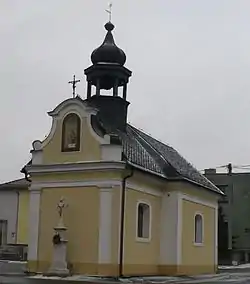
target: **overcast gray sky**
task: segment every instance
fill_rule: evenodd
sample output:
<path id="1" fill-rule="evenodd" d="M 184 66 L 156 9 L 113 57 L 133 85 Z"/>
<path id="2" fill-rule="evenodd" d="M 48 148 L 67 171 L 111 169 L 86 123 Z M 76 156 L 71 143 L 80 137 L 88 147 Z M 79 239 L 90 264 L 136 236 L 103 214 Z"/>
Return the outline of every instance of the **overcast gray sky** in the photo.
<path id="1" fill-rule="evenodd" d="M 230 162 L 237 164 L 250 164 L 250 133 L 249 129 L 250 113 L 250 32 L 250 0 L 114 0 L 112 20 L 116 27 L 114 33 L 117 45 L 125 50 L 127 57 L 126 66 L 134 72 L 128 88 L 128 99 L 131 103 L 129 110 L 129 122 L 164 142 L 170 144 L 199 169 L 221 165 Z M 46 114 L 63 100 L 71 96 L 71 89 L 67 83 L 74 73 L 82 81 L 76 90 L 82 97 L 86 97 L 86 87 L 83 70 L 90 65 L 90 53 L 102 43 L 105 33 L 103 26 L 109 17 L 105 11 L 108 4 L 106 0 L 0 0 L 0 91 L 1 95 L 0 120 L 1 145 L 0 150 L 0 182 L 20 177 L 19 169 L 29 160 L 32 140 L 43 139 L 50 129 L 52 120 Z"/>

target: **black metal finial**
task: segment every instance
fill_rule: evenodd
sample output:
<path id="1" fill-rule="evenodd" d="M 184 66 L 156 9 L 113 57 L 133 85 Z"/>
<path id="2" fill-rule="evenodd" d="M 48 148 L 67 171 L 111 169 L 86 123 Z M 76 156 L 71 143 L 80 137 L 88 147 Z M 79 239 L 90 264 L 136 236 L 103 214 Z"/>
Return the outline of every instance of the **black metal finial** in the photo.
<path id="1" fill-rule="evenodd" d="M 110 22 L 109 22 L 104 25 L 106 26 L 104 26 L 107 31 L 110 32 L 114 29 L 114 25 Z"/>
<path id="2" fill-rule="evenodd" d="M 73 75 L 73 80 L 68 82 L 70 84 L 72 84 L 73 94 L 73 98 L 75 98 L 75 94 L 76 84 L 80 82 L 80 80 L 76 80 L 75 77 L 75 75 Z"/>
<path id="3" fill-rule="evenodd" d="M 126 60 L 126 56 L 123 50 L 118 47 L 115 43 L 114 38 L 112 34 L 112 30 L 113 30 L 115 26 L 110 22 L 107 22 L 104 27 L 107 31 L 105 38 L 101 46 L 100 46 L 93 51 L 91 55 L 91 60 L 93 64 L 104 63 L 113 63 L 118 64 L 122 66 L 125 64 Z"/>

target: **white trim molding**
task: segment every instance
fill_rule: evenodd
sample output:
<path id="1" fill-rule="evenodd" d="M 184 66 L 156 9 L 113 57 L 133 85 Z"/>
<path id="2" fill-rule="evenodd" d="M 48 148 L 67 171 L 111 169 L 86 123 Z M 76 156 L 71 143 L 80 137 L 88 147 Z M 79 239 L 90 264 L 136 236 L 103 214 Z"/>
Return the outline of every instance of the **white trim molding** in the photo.
<path id="1" fill-rule="evenodd" d="M 52 117 L 52 125 L 49 134 L 42 143 L 42 147 L 44 147 L 52 140 L 58 125 L 58 121 L 63 121 L 63 118 L 70 113 L 76 113 L 81 119 L 86 118 L 87 124 L 88 127 L 92 136 L 98 141 L 102 144 L 110 144 L 110 136 L 108 135 L 103 136 L 105 137 L 100 137 L 100 136 L 96 134 L 91 125 L 91 116 L 96 114 L 98 110 L 95 108 L 89 106 L 87 102 L 84 101 L 79 98 L 71 98 L 66 100 L 61 103 L 52 111 L 48 112 L 48 115 Z"/>
<path id="2" fill-rule="evenodd" d="M 193 234 L 194 238 L 193 242 L 194 246 L 203 246 L 204 244 L 204 231 L 205 227 L 204 216 L 202 212 L 198 211 L 196 212 L 195 212 L 193 221 L 194 223 L 194 230 Z M 201 242 L 196 242 L 196 217 L 199 216 L 201 217 Z"/>
<path id="3" fill-rule="evenodd" d="M 100 188 L 100 196 L 99 229 L 99 247 L 98 251 L 99 255 L 98 258 L 98 262 L 104 264 L 111 263 L 112 261 L 112 203 L 113 193 L 113 189 L 114 188 L 106 186 L 108 187 Z"/>
<path id="4" fill-rule="evenodd" d="M 69 98 L 60 103 L 54 110 L 48 112 L 48 115 L 52 117 L 58 116 L 58 115 L 60 116 L 63 110 L 65 112 L 71 110 L 76 110 L 80 112 L 78 113 L 82 113 L 82 111 L 85 115 L 86 117 L 86 113 L 91 113 L 96 114 L 98 110 L 94 108 L 89 106 L 86 101 L 84 101 L 79 98 Z"/>
<path id="5" fill-rule="evenodd" d="M 138 200 L 136 206 L 136 231 L 135 229 L 136 235 L 136 241 L 139 242 L 149 242 L 151 241 L 152 231 L 152 208 L 151 203 L 147 200 Z M 148 237 L 138 237 L 138 220 L 139 222 L 138 215 L 139 204 L 143 204 L 148 206 L 149 212 L 149 216 L 148 233 Z"/>
<path id="6" fill-rule="evenodd" d="M 28 250 L 28 260 L 31 261 L 37 261 L 38 257 L 38 249 L 39 233 L 40 205 L 40 201 L 41 189 L 40 191 L 38 187 L 33 187 L 33 189 L 31 184 L 30 188 L 30 192 L 29 213 L 29 229 Z"/>
<path id="7" fill-rule="evenodd" d="M 108 180 L 104 180 L 100 179 L 101 180 L 93 180 L 81 181 L 83 180 L 75 181 L 67 180 L 63 181 L 59 181 L 39 182 L 32 182 L 32 184 L 38 188 L 62 188 L 69 187 L 67 188 L 82 187 L 95 187 L 95 186 L 100 188 L 104 187 L 111 187 L 120 186 L 121 182 L 121 180 L 119 179 Z"/>
<path id="8" fill-rule="evenodd" d="M 108 186 L 117 187 L 115 186 L 120 187 L 122 180 L 123 179 L 116 178 L 118 179 L 103 180 L 105 179 L 85 180 L 87 181 L 79 180 L 73 180 L 75 181 L 69 180 L 63 180 L 65 181 L 60 180 L 42 181 L 33 181 L 32 184 L 32 189 L 29 190 L 34 190 L 34 187 L 39 188 L 37 189 L 44 188 L 62 188 L 67 187 L 71 188 L 76 187 L 89 187 L 96 186 L 100 188 L 106 187 Z M 127 182 L 126 187 L 126 189 L 133 189 L 133 190 L 149 194 L 155 196 L 160 196 L 163 194 L 160 192 L 156 189 L 145 187 L 139 186 L 136 184 L 129 182 Z"/>
<path id="9" fill-rule="evenodd" d="M 58 121 L 63 121 L 63 119 L 67 114 L 72 113 L 76 113 L 81 118 L 87 118 L 91 116 L 91 114 L 96 114 L 97 110 L 88 106 L 86 102 L 81 101 L 80 99 L 75 98 L 71 98 L 66 100 L 61 103 L 52 111 L 48 112 L 48 115 L 52 117 L 52 126 L 48 135 L 42 142 L 42 148 L 46 146 L 53 138 L 58 125 Z"/>
<path id="10" fill-rule="evenodd" d="M 218 205 L 217 201 L 212 202 L 210 201 L 204 200 L 198 197 L 196 197 L 186 194 L 180 193 L 180 197 L 182 200 L 186 200 L 191 202 L 203 205 L 207 207 L 209 207 L 214 208 L 214 209 L 218 207 Z"/>
<path id="11" fill-rule="evenodd" d="M 119 169 L 117 170 L 125 169 L 125 167 L 126 163 L 122 161 L 91 161 L 85 162 L 82 161 L 74 163 L 52 164 L 34 165 L 27 165 L 27 171 L 32 174 L 37 173 L 50 173 L 54 172 L 59 173 L 83 171 L 100 170 L 112 170 Z"/>
<path id="12" fill-rule="evenodd" d="M 142 192 L 155 196 L 159 196 L 157 197 L 163 196 L 163 192 L 158 189 L 153 188 L 145 186 L 141 186 L 135 183 L 128 181 L 127 180 L 126 187 L 126 188 L 131 189 L 132 189 Z"/>

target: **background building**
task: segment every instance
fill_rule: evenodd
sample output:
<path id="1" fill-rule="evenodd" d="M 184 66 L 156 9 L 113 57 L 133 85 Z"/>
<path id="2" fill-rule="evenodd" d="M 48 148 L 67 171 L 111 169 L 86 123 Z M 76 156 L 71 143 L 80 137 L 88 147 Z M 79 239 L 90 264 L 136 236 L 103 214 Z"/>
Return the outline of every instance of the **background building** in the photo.
<path id="1" fill-rule="evenodd" d="M 219 240 L 218 244 L 219 254 L 219 260 L 220 262 L 236 260 L 242 262 L 249 262 L 250 258 L 250 218 L 249 220 L 250 212 L 250 173 L 225 173 L 220 173 L 216 172 L 216 169 L 205 169 L 205 176 L 224 192 L 226 196 L 222 196 L 219 202 L 219 225 L 218 236 Z"/>
<path id="2" fill-rule="evenodd" d="M 29 183 L 26 179 L 19 179 L 17 180 L 11 181 L 0 185 L 0 259 L 18 259 L 23 258 L 23 248 L 25 252 L 28 242 L 28 223 L 29 201 L 29 193 L 28 189 Z"/>

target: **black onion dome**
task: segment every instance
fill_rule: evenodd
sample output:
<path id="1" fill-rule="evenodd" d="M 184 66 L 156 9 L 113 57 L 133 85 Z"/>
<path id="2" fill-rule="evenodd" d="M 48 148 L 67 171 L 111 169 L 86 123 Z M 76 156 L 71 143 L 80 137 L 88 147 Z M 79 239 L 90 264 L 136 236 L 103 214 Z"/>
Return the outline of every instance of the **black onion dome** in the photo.
<path id="1" fill-rule="evenodd" d="M 109 22 L 105 24 L 105 28 L 107 32 L 106 36 L 102 45 L 93 51 L 91 56 L 91 60 L 93 64 L 102 63 L 115 63 L 120 65 L 124 65 L 126 61 L 126 56 L 123 50 L 116 46 L 112 33 L 113 28 L 114 30 L 114 25 L 110 22 Z"/>

